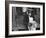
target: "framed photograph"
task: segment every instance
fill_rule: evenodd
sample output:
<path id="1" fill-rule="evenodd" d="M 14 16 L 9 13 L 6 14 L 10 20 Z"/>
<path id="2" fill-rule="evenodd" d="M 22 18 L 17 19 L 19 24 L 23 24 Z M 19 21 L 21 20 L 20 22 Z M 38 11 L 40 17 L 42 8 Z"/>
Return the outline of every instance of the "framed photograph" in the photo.
<path id="1" fill-rule="evenodd" d="M 5 20 L 6 26 L 5 24 L 6 29 L 5 27 L 5 33 L 6 37 L 15 37 L 18 36 L 16 37 L 21 36 L 31 36 L 44 35 L 45 33 L 45 3 L 39 2 L 24 2 L 20 1 L 22 2 L 18 1 L 6 1 L 5 4 Z"/>

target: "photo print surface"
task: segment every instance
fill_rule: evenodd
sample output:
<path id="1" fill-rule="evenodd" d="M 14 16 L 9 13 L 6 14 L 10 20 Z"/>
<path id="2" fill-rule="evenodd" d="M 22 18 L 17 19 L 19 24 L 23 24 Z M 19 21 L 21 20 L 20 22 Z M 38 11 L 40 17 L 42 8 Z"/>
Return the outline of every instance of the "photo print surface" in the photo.
<path id="1" fill-rule="evenodd" d="M 32 5 L 24 4 L 9 4 L 9 35 L 16 35 L 21 34 L 19 35 L 24 34 L 32 34 L 43 33 L 43 12 L 42 9 L 43 11 L 43 6 L 41 5 L 34 5 L 30 4 Z"/>
<path id="2" fill-rule="evenodd" d="M 33 7 L 35 8 L 31 7 L 33 8 L 29 7 L 12 7 L 12 31 L 31 31 L 40 30 L 40 8 L 37 8 Z"/>

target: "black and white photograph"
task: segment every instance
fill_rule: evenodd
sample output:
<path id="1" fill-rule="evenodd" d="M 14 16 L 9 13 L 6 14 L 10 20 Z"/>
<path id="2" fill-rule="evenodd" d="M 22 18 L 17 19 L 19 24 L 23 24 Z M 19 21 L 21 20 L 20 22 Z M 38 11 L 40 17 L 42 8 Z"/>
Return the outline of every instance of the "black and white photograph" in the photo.
<path id="1" fill-rule="evenodd" d="M 26 3 L 28 4 L 24 3 L 20 4 L 22 3 L 10 3 L 9 6 L 8 11 L 9 9 L 8 13 L 9 11 L 9 15 L 8 18 L 9 16 L 8 23 L 8 32 L 9 34 L 7 35 L 22 35 L 26 34 L 24 35 L 28 34 L 26 35 L 31 34 L 37 34 L 35 35 L 40 34 L 38 35 L 43 34 L 44 30 L 44 25 L 43 27 L 44 23 L 43 24 L 44 20 L 43 15 L 44 10 L 43 12 L 44 7 L 43 9 L 43 2 L 41 5 L 40 3 L 36 4 L 37 3 L 34 4 L 30 3 L 32 4 Z"/>
<path id="2" fill-rule="evenodd" d="M 40 8 L 36 8 L 26 7 L 12 7 L 12 31 L 31 31 L 40 30 Z"/>

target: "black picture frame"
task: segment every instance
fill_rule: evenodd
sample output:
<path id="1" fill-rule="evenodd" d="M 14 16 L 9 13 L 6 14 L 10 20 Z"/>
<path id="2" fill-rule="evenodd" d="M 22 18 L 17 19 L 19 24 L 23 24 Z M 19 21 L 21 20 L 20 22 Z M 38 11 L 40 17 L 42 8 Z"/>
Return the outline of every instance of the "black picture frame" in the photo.
<path id="1" fill-rule="evenodd" d="M 29 36 L 36 36 L 45 35 L 45 3 L 41 2 L 26 2 L 22 1 L 24 2 L 20 1 L 5 1 L 5 37 L 18 37 Z M 16 4 L 17 3 L 28 4 L 32 4 L 36 5 L 34 4 L 39 5 L 43 5 L 43 33 L 33 34 L 29 34 L 17 35 L 9 35 L 9 25 L 8 27 L 9 23 L 8 25 L 9 21 L 9 16 L 8 18 L 9 14 L 9 4 Z"/>

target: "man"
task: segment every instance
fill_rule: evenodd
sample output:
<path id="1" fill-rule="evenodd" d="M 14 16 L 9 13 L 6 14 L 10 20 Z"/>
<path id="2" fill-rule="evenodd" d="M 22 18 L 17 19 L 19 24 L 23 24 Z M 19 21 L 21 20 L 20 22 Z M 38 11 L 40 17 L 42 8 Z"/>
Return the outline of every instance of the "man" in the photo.
<path id="1" fill-rule="evenodd" d="M 28 28 L 29 18 L 27 12 L 24 12 L 24 21 L 23 19 L 24 23 L 23 21 L 25 28 L 26 26 L 26 30 L 28 30 Z"/>

